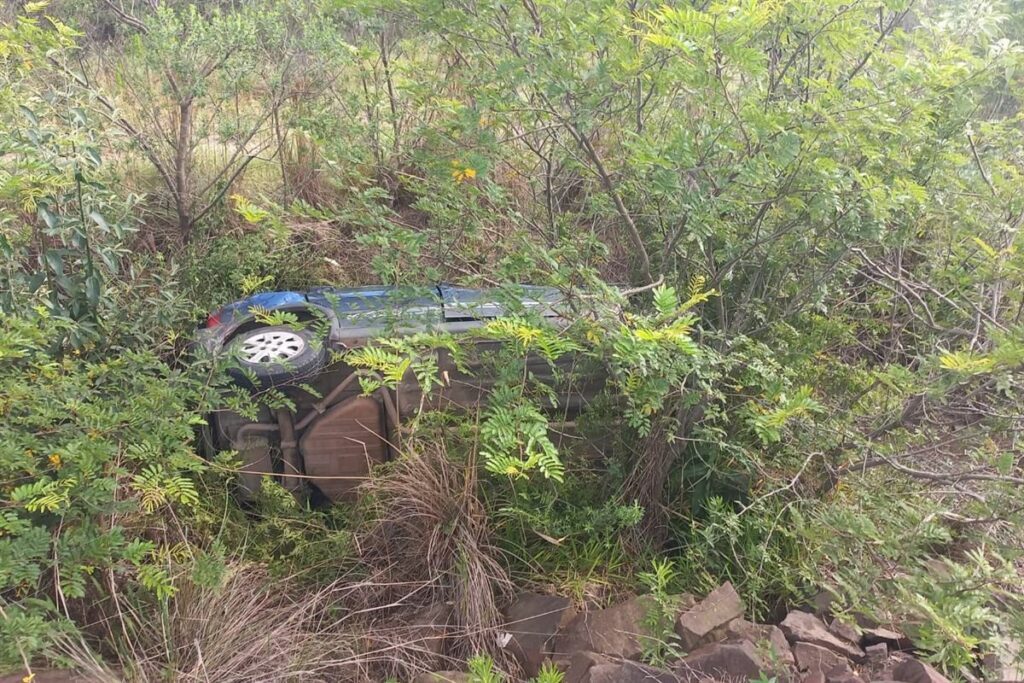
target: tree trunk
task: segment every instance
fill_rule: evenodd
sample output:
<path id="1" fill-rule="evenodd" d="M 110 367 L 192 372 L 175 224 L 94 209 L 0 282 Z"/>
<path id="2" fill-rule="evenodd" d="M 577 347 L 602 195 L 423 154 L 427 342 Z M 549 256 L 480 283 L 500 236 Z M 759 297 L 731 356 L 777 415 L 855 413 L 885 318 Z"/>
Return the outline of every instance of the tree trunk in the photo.
<path id="1" fill-rule="evenodd" d="M 192 203 L 191 198 L 192 148 L 191 144 L 193 105 L 192 98 L 188 97 L 179 103 L 179 113 L 178 132 L 175 150 L 175 163 L 174 190 L 180 240 L 186 245 L 191 240 L 193 228 Z"/>

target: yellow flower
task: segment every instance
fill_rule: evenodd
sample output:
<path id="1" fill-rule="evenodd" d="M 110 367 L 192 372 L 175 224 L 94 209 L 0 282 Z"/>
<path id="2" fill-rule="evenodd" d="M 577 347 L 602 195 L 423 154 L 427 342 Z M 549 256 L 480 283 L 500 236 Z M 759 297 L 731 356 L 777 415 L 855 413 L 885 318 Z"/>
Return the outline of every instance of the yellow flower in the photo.
<path id="1" fill-rule="evenodd" d="M 453 167 L 452 176 L 455 181 L 459 183 L 476 178 L 477 170 L 470 166 L 463 164 L 460 160 L 456 159 L 451 162 Z"/>
<path id="2" fill-rule="evenodd" d="M 520 471 L 518 467 L 513 464 L 510 464 L 505 468 L 504 472 L 507 476 L 514 477 L 520 475 Z"/>
<path id="3" fill-rule="evenodd" d="M 52 466 L 57 469 L 60 469 L 62 465 L 62 459 L 59 453 L 53 453 L 49 455 L 48 459 Z"/>

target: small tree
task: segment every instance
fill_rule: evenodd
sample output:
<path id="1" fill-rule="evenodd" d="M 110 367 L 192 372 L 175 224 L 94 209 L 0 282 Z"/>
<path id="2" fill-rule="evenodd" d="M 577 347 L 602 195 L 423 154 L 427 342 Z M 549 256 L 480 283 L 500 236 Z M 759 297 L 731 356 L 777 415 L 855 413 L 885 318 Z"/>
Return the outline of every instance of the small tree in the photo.
<path id="1" fill-rule="evenodd" d="M 180 240 L 185 244 L 193 237 L 196 226 L 218 205 L 252 161 L 266 154 L 271 159 L 281 144 L 274 126 L 301 63 L 300 33 L 284 10 L 243 9 L 226 15 L 216 10 L 206 17 L 194 5 L 182 10 L 160 8 L 143 19 L 132 17 L 126 19 L 138 32 L 121 51 L 107 57 L 106 73 L 117 73 L 117 78 L 102 82 L 81 77 L 79 83 L 95 92 L 108 91 L 111 98 L 98 97 L 102 109 L 142 152 L 157 173 L 159 185 L 167 194 Z"/>

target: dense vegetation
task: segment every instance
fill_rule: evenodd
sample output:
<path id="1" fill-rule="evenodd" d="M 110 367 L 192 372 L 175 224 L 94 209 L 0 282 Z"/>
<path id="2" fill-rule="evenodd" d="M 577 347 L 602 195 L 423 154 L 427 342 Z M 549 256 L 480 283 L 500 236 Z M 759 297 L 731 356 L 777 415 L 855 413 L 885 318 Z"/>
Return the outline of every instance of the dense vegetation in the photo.
<path id="1" fill-rule="evenodd" d="M 546 587 L 583 603 L 602 604 L 628 592 L 704 591 L 729 578 L 761 619 L 827 590 L 837 611 L 915 623 L 917 641 L 950 676 L 1024 633 L 1022 397 L 1024 259 L 1015 243 L 1024 222 L 1024 55 L 1020 3 L 893 0 L 677 1 L 275 0 L 207 3 L 56 0 L 6 3 L 0 42 L 0 671 L 57 664 L 140 679 L 228 680 L 406 676 L 423 653 L 401 648 L 403 614 L 437 599 L 452 601 L 463 636 L 452 657 L 490 656 L 506 668 L 491 631 L 513 586 Z M 558 286 L 572 305 L 574 323 L 557 331 L 523 315 L 487 327 L 482 333 L 505 342 L 495 399 L 475 414 L 424 413 L 403 435 L 404 457 L 375 476 L 359 504 L 310 510 L 268 479 L 255 510 L 243 511 L 231 495 L 237 463 L 232 454 L 200 458 L 194 436 L 210 410 L 247 403 L 216 364 L 187 354 L 188 335 L 211 308 L 253 291 L 324 284 L 425 284 L 441 280 L 479 285 L 528 282 Z M 521 370 L 528 353 L 551 359 L 570 353 L 607 371 L 609 385 L 578 428 L 594 447 L 556 448 L 540 407 L 551 398 Z M 347 359 L 395 378 L 410 368 L 429 386 L 436 347 L 459 353 L 460 339 L 425 335 L 381 341 Z"/>

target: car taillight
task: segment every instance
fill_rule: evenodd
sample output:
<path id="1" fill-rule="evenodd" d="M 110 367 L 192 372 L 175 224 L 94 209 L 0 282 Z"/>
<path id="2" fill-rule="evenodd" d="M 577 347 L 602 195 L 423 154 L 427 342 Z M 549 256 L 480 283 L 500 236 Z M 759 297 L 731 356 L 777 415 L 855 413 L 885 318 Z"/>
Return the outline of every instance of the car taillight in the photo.
<path id="1" fill-rule="evenodd" d="M 206 322 L 206 328 L 211 328 L 221 325 L 221 320 L 217 313 L 211 313 Z"/>

